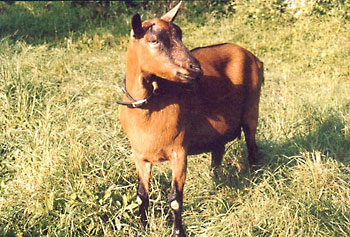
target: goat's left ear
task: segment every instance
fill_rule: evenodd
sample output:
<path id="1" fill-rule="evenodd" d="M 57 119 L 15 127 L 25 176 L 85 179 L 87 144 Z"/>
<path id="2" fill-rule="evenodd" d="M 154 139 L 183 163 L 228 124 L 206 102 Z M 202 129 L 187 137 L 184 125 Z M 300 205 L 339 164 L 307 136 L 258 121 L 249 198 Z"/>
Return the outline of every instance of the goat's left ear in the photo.
<path id="1" fill-rule="evenodd" d="M 174 20 L 177 15 L 179 9 L 182 3 L 182 1 L 180 1 L 176 6 L 161 17 L 161 19 L 169 22 L 175 21 Z"/>
<path id="2" fill-rule="evenodd" d="M 143 31 L 141 18 L 139 14 L 138 13 L 136 14 L 132 17 L 132 28 L 134 33 L 134 37 L 137 38 L 142 38 L 144 32 Z"/>

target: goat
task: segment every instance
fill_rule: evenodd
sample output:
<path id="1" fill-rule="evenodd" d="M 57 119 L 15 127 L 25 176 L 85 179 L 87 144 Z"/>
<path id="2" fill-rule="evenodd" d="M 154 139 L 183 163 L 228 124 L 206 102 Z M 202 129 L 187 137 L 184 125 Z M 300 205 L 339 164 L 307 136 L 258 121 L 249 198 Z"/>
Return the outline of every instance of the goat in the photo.
<path id="1" fill-rule="evenodd" d="M 123 128 L 131 144 L 135 161 L 138 178 L 137 198 L 139 206 L 139 215 L 144 228 L 148 222 L 146 212 L 149 205 L 149 183 L 153 163 L 169 160 L 172 171 L 172 187 L 169 199 L 174 219 L 172 236 L 185 236 L 181 214 L 183 206 L 183 190 L 186 177 L 187 161 L 187 155 L 209 152 L 212 154 L 211 167 L 214 169 L 220 166 L 224 153 L 226 143 L 240 136 L 243 128 L 248 152 L 248 160 L 250 165 L 256 164 L 258 160 L 255 137 L 258 121 L 259 100 L 261 87 L 263 80 L 263 63 L 249 51 L 236 45 L 228 43 L 198 48 L 189 51 L 182 42 L 182 30 L 173 22 L 180 7 L 181 2 L 160 18 L 151 19 L 142 22 L 139 14 L 135 14 L 132 18 L 132 28 L 129 45 L 127 50 L 126 73 L 124 80 L 124 99 L 131 102 L 118 102 L 123 105 L 120 110 L 120 120 Z"/>

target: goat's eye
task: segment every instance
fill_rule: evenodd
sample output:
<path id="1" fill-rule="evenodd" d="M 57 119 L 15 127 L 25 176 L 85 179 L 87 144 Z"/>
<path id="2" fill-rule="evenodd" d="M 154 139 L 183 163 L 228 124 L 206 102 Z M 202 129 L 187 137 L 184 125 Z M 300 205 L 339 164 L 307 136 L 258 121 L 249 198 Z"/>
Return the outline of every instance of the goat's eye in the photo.
<path id="1" fill-rule="evenodd" d="M 159 45 L 159 41 L 155 39 L 148 42 L 148 44 L 152 47 L 157 47 Z"/>

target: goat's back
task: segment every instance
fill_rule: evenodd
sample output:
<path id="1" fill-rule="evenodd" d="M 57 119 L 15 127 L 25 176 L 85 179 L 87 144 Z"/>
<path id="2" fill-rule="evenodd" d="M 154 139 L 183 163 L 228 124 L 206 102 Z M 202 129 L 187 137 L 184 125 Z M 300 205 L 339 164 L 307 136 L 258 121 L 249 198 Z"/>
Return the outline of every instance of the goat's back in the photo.
<path id="1" fill-rule="evenodd" d="M 256 88 L 262 79 L 258 77 L 259 71 L 263 70 L 263 63 L 255 56 L 249 51 L 235 44 L 226 43 L 224 44 L 220 44 L 192 49 L 191 52 L 195 58 L 199 61 L 201 66 L 203 70 L 204 77 L 226 77 L 230 79 L 233 84 L 240 84 L 251 85 Z"/>

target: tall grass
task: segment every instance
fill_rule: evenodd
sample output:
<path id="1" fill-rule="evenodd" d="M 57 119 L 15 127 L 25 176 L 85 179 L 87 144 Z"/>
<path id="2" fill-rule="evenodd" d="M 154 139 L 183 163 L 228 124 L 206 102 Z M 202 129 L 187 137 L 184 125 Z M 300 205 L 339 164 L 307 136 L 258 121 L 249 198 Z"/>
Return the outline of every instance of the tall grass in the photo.
<path id="1" fill-rule="evenodd" d="M 117 17 L 91 19 L 86 9 L 60 3 L 52 3 L 51 10 L 44 10 L 42 3 L 18 3 L 9 6 L 2 3 L 0 51 L 0 234 L 7 236 L 49 235 L 54 236 L 98 235 L 117 236 L 169 236 L 171 232 L 171 213 L 167 200 L 170 191 L 171 173 L 167 163 L 154 167 L 151 185 L 150 224 L 146 231 L 141 231 L 137 221 L 136 186 L 137 179 L 128 141 L 121 129 L 118 118 L 118 107 L 114 101 L 122 94 L 120 88 L 124 67 L 130 17 L 137 9 L 126 10 Z M 259 131 L 257 137 L 262 166 L 245 174 L 238 173 L 234 165 L 247 155 L 243 139 L 228 143 L 220 178 L 212 179 L 209 173 L 209 153 L 189 158 L 188 177 L 185 187 L 184 220 L 185 228 L 189 236 L 347 236 L 350 232 L 350 104 L 348 96 L 350 89 L 350 71 L 347 54 L 350 50 L 349 21 L 334 14 L 319 17 L 304 15 L 298 18 L 277 9 L 268 18 L 261 14 L 266 8 L 238 0 L 232 15 L 216 18 L 209 12 L 202 18 L 191 14 L 187 2 L 177 21 L 184 33 L 184 43 L 190 48 L 224 42 L 234 42 L 249 49 L 263 61 L 266 69 L 261 101 Z M 52 27 L 38 24 L 41 20 L 57 26 L 57 34 L 48 32 Z M 29 25 L 30 15 L 35 18 L 35 25 Z M 153 16 L 150 9 L 144 16 Z M 19 29 L 9 28 L 11 22 Z"/>

